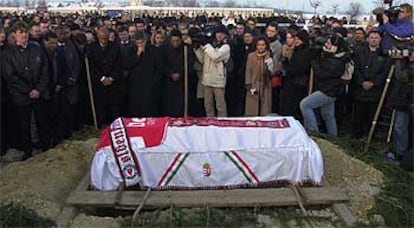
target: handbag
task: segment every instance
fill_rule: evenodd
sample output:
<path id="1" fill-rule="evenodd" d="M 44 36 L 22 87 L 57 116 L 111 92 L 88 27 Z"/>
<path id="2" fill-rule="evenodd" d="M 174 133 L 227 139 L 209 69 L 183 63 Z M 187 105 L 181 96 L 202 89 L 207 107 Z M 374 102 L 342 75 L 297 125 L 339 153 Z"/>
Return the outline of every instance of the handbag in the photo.
<path id="1" fill-rule="evenodd" d="M 271 87 L 274 88 L 278 88 L 282 86 L 282 77 L 280 75 L 276 75 L 272 77 L 271 80 Z"/>

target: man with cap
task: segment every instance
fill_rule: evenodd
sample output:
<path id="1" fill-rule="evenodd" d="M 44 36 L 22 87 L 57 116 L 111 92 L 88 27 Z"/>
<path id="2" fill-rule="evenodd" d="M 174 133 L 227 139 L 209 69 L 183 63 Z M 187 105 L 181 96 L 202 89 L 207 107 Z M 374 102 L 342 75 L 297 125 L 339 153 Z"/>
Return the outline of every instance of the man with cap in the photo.
<path id="1" fill-rule="evenodd" d="M 204 44 L 195 51 L 197 58 L 203 65 L 202 85 L 204 86 L 204 105 L 207 117 L 227 117 L 227 110 L 225 98 L 226 73 L 226 64 L 230 57 L 230 46 L 227 42 L 226 38 L 227 34 L 227 28 L 223 25 L 218 25 L 214 31 L 214 42 Z"/>

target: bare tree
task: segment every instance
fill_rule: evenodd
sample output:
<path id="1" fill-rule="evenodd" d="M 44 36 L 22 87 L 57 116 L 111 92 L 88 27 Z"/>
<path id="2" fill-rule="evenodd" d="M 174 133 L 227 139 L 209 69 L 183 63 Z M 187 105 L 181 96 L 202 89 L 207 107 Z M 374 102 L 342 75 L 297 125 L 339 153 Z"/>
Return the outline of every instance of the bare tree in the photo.
<path id="1" fill-rule="evenodd" d="M 336 3 L 332 5 L 332 9 L 335 16 L 337 13 L 339 8 L 339 4 L 337 3 Z"/>
<path id="2" fill-rule="evenodd" d="M 226 0 L 223 5 L 225 7 L 226 7 L 230 8 L 235 7 L 237 6 L 237 2 L 234 0 Z"/>
<path id="3" fill-rule="evenodd" d="M 143 1 L 143 4 L 149 6 L 156 6 L 155 2 L 157 1 L 154 0 L 147 0 Z"/>
<path id="4" fill-rule="evenodd" d="M 386 5 L 383 0 L 373 0 L 372 2 L 376 7 L 380 7 L 385 8 Z"/>
<path id="5" fill-rule="evenodd" d="M 21 2 L 18 0 L 12 0 L 11 3 L 11 7 L 20 7 L 21 6 Z"/>
<path id="6" fill-rule="evenodd" d="M 317 9 L 318 8 L 321 6 L 321 1 L 319 0 L 308 0 L 310 1 L 310 5 L 313 9 L 314 7 L 314 15 L 316 15 Z"/>
<path id="7" fill-rule="evenodd" d="M 199 0 L 188 0 L 188 7 L 200 7 L 200 5 L 198 1 Z"/>
<path id="8" fill-rule="evenodd" d="M 219 2 L 215 0 L 210 0 L 207 4 L 208 7 L 219 7 Z"/>
<path id="9" fill-rule="evenodd" d="M 47 4 L 46 0 L 39 0 L 38 5 L 36 9 L 38 12 L 46 12 L 47 10 Z"/>
<path id="10" fill-rule="evenodd" d="M 347 11 L 346 10 L 346 14 L 348 14 L 350 16 L 351 20 L 358 16 L 362 14 L 363 10 L 363 9 L 362 5 L 358 2 L 352 2 L 349 7 Z"/>

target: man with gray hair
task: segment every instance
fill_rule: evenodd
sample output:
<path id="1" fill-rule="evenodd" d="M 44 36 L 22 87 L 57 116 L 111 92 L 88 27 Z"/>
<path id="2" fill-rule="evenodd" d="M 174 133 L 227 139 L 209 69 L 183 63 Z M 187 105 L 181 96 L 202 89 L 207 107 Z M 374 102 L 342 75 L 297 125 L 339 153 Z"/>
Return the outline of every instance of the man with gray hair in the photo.
<path id="1" fill-rule="evenodd" d="M 98 122 L 100 126 L 111 123 L 116 118 L 120 116 L 120 105 L 122 101 L 121 85 L 120 80 L 122 72 L 121 55 L 119 45 L 110 41 L 109 40 L 109 30 L 105 27 L 101 26 L 97 31 L 97 41 L 93 43 L 88 47 L 87 52 L 89 59 L 93 89 Z"/>

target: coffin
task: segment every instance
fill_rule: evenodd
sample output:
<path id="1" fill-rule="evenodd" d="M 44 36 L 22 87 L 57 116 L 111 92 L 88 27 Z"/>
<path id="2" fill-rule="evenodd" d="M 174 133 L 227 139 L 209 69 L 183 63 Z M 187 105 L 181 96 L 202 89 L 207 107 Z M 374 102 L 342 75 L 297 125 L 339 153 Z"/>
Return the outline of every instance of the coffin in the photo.
<path id="1" fill-rule="evenodd" d="M 127 186 L 138 185 L 143 188 L 161 189 L 212 189 L 221 188 L 256 187 L 262 184 L 287 181 L 295 184 L 310 182 L 317 185 L 321 183 L 323 174 L 323 162 L 320 150 L 316 143 L 309 137 L 300 123 L 291 117 L 252 117 L 248 118 L 118 118 L 107 128 L 101 133 L 100 140 L 93 158 L 91 169 L 91 180 L 93 187 L 99 190 L 116 190 L 123 182 Z"/>

